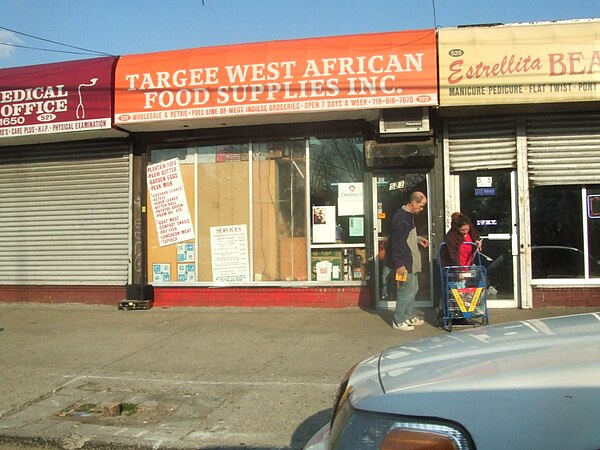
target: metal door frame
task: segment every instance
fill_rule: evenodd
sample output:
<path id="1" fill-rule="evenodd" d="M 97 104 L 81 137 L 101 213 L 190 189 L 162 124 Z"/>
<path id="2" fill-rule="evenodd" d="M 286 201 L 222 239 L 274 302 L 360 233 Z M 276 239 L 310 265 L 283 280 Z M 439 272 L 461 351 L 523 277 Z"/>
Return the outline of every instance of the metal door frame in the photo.
<path id="1" fill-rule="evenodd" d="M 503 234 L 491 235 L 490 240 L 511 240 L 511 253 L 513 265 L 513 299 L 493 300 L 488 299 L 488 308 L 516 308 L 520 304 L 519 249 L 519 235 L 518 231 L 519 215 L 517 200 L 517 175 L 516 170 L 505 169 L 510 172 L 511 194 L 511 233 L 506 235 Z M 452 211 L 461 211 L 460 198 L 460 173 L 458 174 L 446 174 L 445 192 L 447 193 L 445 202 L 446 214 L 445 213 L 446 231 L 450 226 L 450 216 Z"/>
<path id="2" fill-rule="evenodd" d="M 380 272 L 384 265 L 378 260 L 379 246 L 379 223 L 377 207 L 377 182 L 379 177 L 394 173 L 422 173 L 425 175 L 427 190 L 427 203 L 428 239 L 432 243 L 432 208 L 433 204 L 431 180 L 431 170 L 417 171 L 419 170 L 405 170 L 398 169 L 394 170 L 385 170 L 374 171 L 371 175 L 371 194 L 372 234 L 372 241 L 374 260 L 374 271 L 373 275 L 374 281 L 374 293 L 376 309 L 395 309 L 395 301 L 381 301 Z M 434 290 L 434 258 L 433 245 L 430 244 L 427 250 L 428 254 L 429 268 L 429 281 L 430 297 L 428 301 L 419 301 L 415 302 L 415 307 L 427 308 L 435 306 L 434 299 L 435 295 Z"/>

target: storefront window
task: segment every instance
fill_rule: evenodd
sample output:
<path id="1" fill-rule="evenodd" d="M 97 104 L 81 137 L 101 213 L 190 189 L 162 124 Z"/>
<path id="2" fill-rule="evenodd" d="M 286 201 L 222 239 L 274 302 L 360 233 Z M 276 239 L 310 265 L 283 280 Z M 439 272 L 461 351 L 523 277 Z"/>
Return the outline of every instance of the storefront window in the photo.
<path id="1" fill-rule="evenodd" d="M 312 236 L 311 249 L 311 263 L 312 279 L 319 281 L 334 281 L 365 280 L 366 251 L 365 246 L 364 174 L 363 170 L 364 162 L 362 139 L 356 138 L 334 139 L 321 139 L 311 138 L 310 143 L 310 191 Z"/>
<path id="2" fill-rule="evenodd" d="M 254 226 L 253 249 L 253 263 L 254 281 L 307 281 L 306 203 L 305 199 L 306 185 L 306 140 L 297 140 L 253 144 L 253 220 Z"/>
<path id="3" fill-rule="evenodd" d="M 149 271 L 153 279 L 148 281 L 202 282 L 247 280 L 249 263 L 248 259 L 236 258 L 235 265 L 228 263 L 224 254 L 226 250 L 221 251 L 217 257 L 211 251 L 219 252 L 215 237 L 216 227 L 231 227 L 241 225 L 245 227 L 235 230 L 231 228 L 225 231 L 230 233 L 229 239 L 236 242 L 239 248 L 247 248 L 249 213 L 249 173 L 248 166 L 249 144 L 163 149 L 152 151 L 151 162 L 156 163 L 174 158 L 178 160 L 187 203 L 197 238 L 170 245 L 159 246 L 157 224 L 155 215 L 148 221 Z"/>
<path id="4" fill-rule="evenodd" d="M 363 160 L 362 139 L 317 139 L 313 138 L 214 146 L 195 146 L 156 149 L 151 152 L 151 168 L 165 164 L 167 173 L 177 164 L 184 193 L 177 200 L 186 202 L 182 210 L 189 210 L 194 238 L 175 242 L 164 241 L 160 236 L 165 220 L 152 209 L 148 217 L 148 270 L 150 282 L 208 283 L 219 282 L 308 282 L 363 280 L 365 269 L 365 218 L 363 188 Z M 168 191 L 157 204 L 168 205 L 172 200 Z M 327 277 L 317 277 L 317 268 L 327 267 Z M 307 198 L 309 185 L 312 210 L 307 212 Z M 310 152 L 310 175 L 307 171 L 307 152 Z M 149 179 L 149 192 L 153 188 Z"/>
<path id="5" fill-rule="evenodd" d="M 598 236 L 600 229 L 600 218 L 595 218 L 590 210 L 590 198 L 599 193 L 600 189 L 586 189 L 579 186 L 546 186 L 531 188 L 531 225 L 532 247 L 532 278 L 537 279 L 600 278 L 600 244 Z"/>
<path id="6" fill-rule="evenodd" d="M 587 209 L 586 213 L 588 245 L 589 251 L 589 273 L 591 278 L 600 278 L 600 187 L 593 187 L 585 190 L 584 189 L 585 201 Z"/>

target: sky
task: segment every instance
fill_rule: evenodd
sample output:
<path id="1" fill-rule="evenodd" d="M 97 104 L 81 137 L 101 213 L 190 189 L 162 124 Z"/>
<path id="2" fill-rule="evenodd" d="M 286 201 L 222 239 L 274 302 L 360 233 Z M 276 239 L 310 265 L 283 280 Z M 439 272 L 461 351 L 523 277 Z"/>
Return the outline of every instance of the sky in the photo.
<path id="1" fill-rule="evenodd" d="M 476 24 L 542 22 L 575 19 L 600 18 L 600 0 L 278 0 L 0 0 L 0 69 L 112 55 L 118 56 L 190 48 L 281 40 L 421 29 Z"/>

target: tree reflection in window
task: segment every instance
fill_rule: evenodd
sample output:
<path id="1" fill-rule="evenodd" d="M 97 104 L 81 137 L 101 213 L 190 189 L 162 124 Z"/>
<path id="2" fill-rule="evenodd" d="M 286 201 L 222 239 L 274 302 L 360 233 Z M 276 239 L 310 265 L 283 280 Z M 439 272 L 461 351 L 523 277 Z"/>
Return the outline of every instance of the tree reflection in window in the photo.
<path id="1" fill-rule="evenodd" d="M 310 138 L 310 184 L 311 206 L 337 206 L 339 183 L 363 183 L 364 167 L 363 142 L 362 138 L 356 137 L 352 138 L 326 139 Z M 349 222 L 348 217 L 339 217 L 335 219 L 341 227 L 343 236 L 348 238 L 349 232 Z M 364 242 L 364 237 L 358 237 L 357 242 Z"/>

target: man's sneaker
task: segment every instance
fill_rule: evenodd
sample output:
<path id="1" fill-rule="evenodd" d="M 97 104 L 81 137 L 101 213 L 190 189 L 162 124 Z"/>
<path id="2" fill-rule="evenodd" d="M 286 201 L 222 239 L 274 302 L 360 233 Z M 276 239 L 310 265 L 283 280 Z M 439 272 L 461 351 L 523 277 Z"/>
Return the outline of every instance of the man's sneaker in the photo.
<path id="1" fill-rule="evenodd" d="M 424 324 L 424 320 L 418 317 L 415 317 L 406 321 L 407 323 L 413 326 L 417 326 L 422 325 Z"/>
<path id="2" fill-rule="evenodd" d="M 393 321 L 393 328 L 396 329 L 404 331 L 411 331 L 415 329 L 414 326 L 413 326 L 406 321 L 399 324 L 394 320 Z"/>

